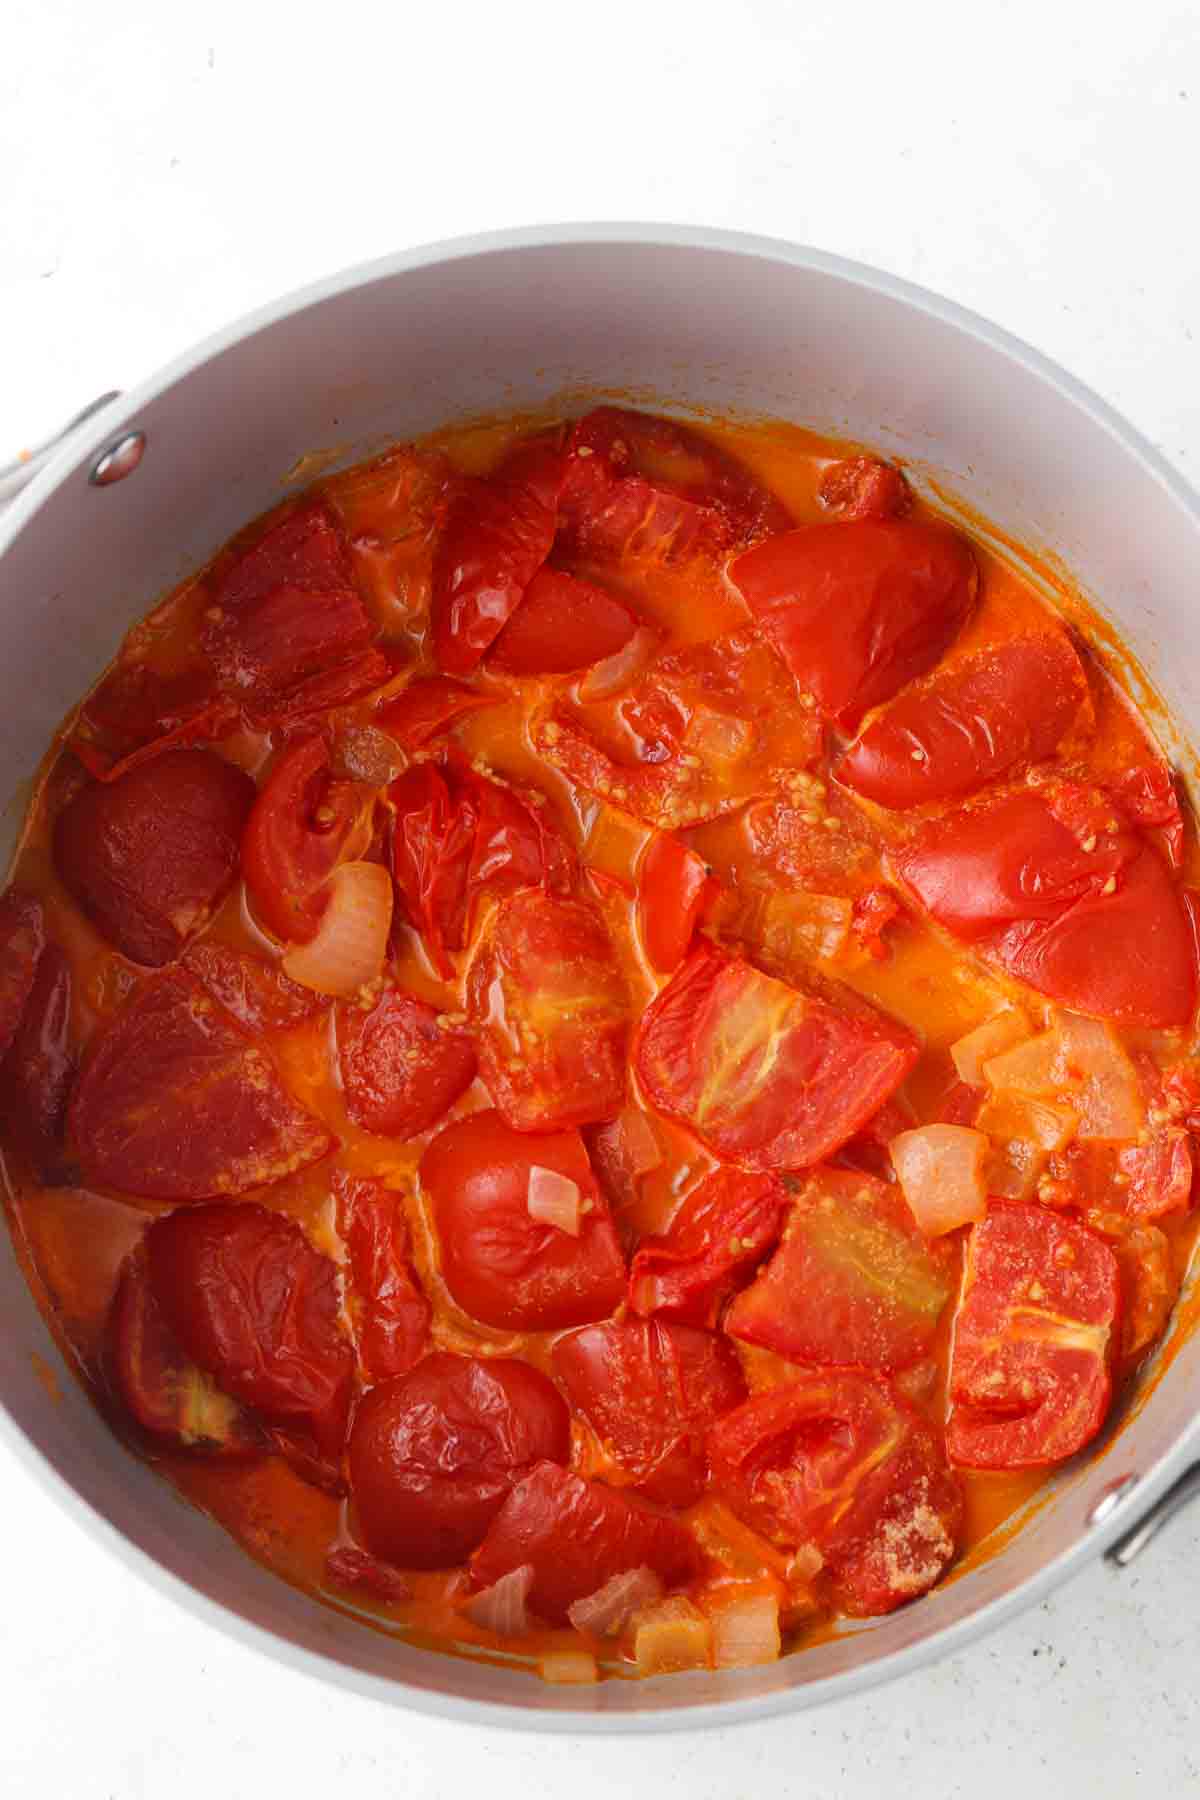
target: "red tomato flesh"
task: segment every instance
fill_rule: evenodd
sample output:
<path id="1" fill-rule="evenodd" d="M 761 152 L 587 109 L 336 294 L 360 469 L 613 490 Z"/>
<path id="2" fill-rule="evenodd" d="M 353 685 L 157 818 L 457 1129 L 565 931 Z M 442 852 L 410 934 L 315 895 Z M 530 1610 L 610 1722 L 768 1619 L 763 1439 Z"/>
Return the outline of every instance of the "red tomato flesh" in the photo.
<path id="1" fill-rule="evenodd" d="M 459 719 L 502 702 L 505 696 L 475 689 L 447 677 L 435 676 L 412 681 L 399 696 L 379 709 L 375 716 L 376 723 L 390 733 L 409 754 L 421 749 L 453 728 Z"/>
<path id="2" fill-rule="evenodd" d="M 912 496 L 904 477 L 896 467 L 872 457 L 860 457 L 832 462 L 823 470 L 817 489 L 817 498 L 824 508 L 842 520 L 897 517 L 909 510 Z"/>
<path id="3" fill-rule="evenodd" d="M 361 1362 L 371 1380 L 377 1381 L 405 1373 L 420 1357 L 427 1346 L 432 1309 L 417 1282 L 411 1261 L 409 1234 L 401 1197 L 379 1181 L 353 1177 L 338 1169 L 333 1178 L 337 1228 L 348 1253 L 352 1294 L 357 1303 L 356 1334 Z"/>
<path id="4" fill-rule="evenodd" d="M 379 1135 L 404 1140 L 417 1136 L 438 1122 L 476 1077 L 477 1060 L 474 1044 L 466 1032 L 445 1028 L 436 1008 L 410 994 L 388 989 L 369 1009 L 350 1003 L 339 1003 L 336 1014 L 340 1067 L 347 1111 L 356 1123 Z"/>
<path id="5" fill-rule="evenodd" d="M 657 833 L 648 843 L 638 866 L 637 922 L 642 946 L 651 965 L 658 973 L 672 973 L 683 960 L 691 944 L 698 920 L 719 886 L 702 859 L 669 834 Z"/>
<path id="6" fill-rule="evenodd" d="M 718 1169 L 701 1181 L 684 1199 L 665 1234 L 642 1238 L 633 1257 L 629 1291 L 630 1305 L 643 1316 L 658 1313 L 698 1326 L 715 1326 L 727 1298 L 747 1280 L 780 1236 L 789 1196 L 778 1177 L 771 1174 L 751 1174 L 733 1169 Z"/>
<path id="7" fill-rule="evenodd" d="M 44 908 L 39 898 L 16 889 L 10 889 L 0 897 L 0 1059 L 6 1054 L 15 1037 L 32 990 L 38 965 L 46 940 Z"/>
<path id="8" fill-rule="evenodd" d="M 216 1001 L 250 1032 L 288 1030 L 311 1019 L 330 1005 L 330 998 L 290 980 L 275 963 L 215 941 L 207 940 L 190 945 L 181 958 L 183 966 L 196 976 Z"/>
<path id="9" fill-rule="evenodd" d="M 633 635 L 640 623 L 635 612 L 613 592 L 561 571 L 543 567 L 532 579 L 521 602 L 489 652 L 488 667 L 513 676 L 565 675 L 588 667 L 618 652 Z"/>
<path id="10" fill-rule="evenodd" d="M 72 977 L 69 961 L 58 944 L 49 941 L 41 952 L 29 996 L 12 1042 L 0 1067 L 0 1114 L 8 1134 L 46 1186 L 72 1185 L 78 1172 L 64 1149 L 67 1111 L 78 1068 L 71 1033 Z"/>
<path id="11" fill-rule="evenodd" d="M 273 767 L 250 812 L 242 846 L 242 863 L 247 888 L 258 918 L 283 942 L 309 942 L 315 934 L 327 903 L 326 884 L 338 864 L 361 856 L 371 841 L 375 791 L 360 783 L 332 779 L 329 745 L 321 735 L 309 735 L 289 745 Z"/>

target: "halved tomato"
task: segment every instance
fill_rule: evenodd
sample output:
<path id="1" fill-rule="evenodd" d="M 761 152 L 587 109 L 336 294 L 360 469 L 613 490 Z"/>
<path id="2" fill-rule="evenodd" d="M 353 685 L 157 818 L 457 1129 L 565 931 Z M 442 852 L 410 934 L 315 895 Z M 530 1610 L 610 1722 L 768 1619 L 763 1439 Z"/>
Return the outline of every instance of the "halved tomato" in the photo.
<path id="1" fill-rule="evenodd" d="M 195 974 L 207 990 L 238 1022 L 252 1032 L 288 1030 L 314 1017 L 331 1003 L 329 997 L 288 979 L 277 962 L 207 939 L 189 946 L 182 959 L 183 966 Z"/>
<path id="2" fill-rule="evenodd" d="M 632 1309 L 643 1315 L 658 1313 L 698 1326 L 715 1326 L 727 1298 L 747 1280 L 780 1236 L 790 1195 L 778 1176 L 771 1174 L 751 1174 L 733 1169 L 716 1169 L 686 1195 L 665 1234 L 642 1238 L 632 1262 L 629 1293 Z"/>
<path id="3" fill-rule="evenodd" d="M 40 1181 L 47 1186 L 71 1184 L 78 1173 L 64 1151 L 67 1111 L 78 1068 L 71 1030 L 72 973 L 69 961 L 60 946 L 52 940 L 45 945 L 38 960 L 32 987 L 9 1049 L 0 1066 L 0 1115 L 13 1143 L 24 1153 Z"/>
<path id="4" fill-rule="evenodd" d="M 351 1306 L 361 1362 L 373 1382 L 405 1373 L 419 1358 L 427 1345 L 432 1309 L 418 1283 L 411 1262 L 409 1233 L 401 1196 L 376 1180 L 353 1177 L 339 1169 L 332 1178 L 338 1231 L 346 1247 L 350 1265 Z"/>
<path id="5" fill-rule="evenodd" d="M 326 883 L 340 862 L 357 860 L 371 843 L 376 792 L 363 784 L 332 779 L 330 749 L 323 736 L 316 734 L 292 742 L 275 763 L 250 812 L 242 846 L 242 863 L 247 889 L 256 912 L 268 929 L 285 942 L 309 942 L 315 934 L 327 903 Z"/>
<path id="6" fill-rule="evenodd" d="M 640 625 L 636 613 L 616 593 L 562 571 L 543 567 L 533 577 L 518 608 L 496 640 L 488 656 L 488 667 L 513 676 L 559 675 L 582 670 L 615 654 L 628 642 Z"/>
<path id="7" fill-rule="evenodd" d="M 46 940 L 44 907 L 38 897 L 11 887 L 0 898 L 0 1059 L 5 1055 L 16 1034 L 32 990 L 38 965 Z"/>
<path id="8" fill-rule="evenodd" d="M 649 840 L 638 864 L 637 920 L 642 946 L 652 967 L 659 973 L 673 973 L 688 952 L 698 920 L 719 886 L 704 861 L 672 835 L 658 832 Z"/>
<path id="9" fill-rule="evenodd" d="M 477 1061 L 474 1043 L 465 1031 L 449 1028 L 436 1008 L 410 994 L 389 988 L 369 1009 L 347 1002 L 338 1004 L 336 1016 L 340 1066 L 346 1106 L 351 1118 L 371 1132 L 403 1140 L 428 1130 L 444 1115 L 476 1077 Z"/>

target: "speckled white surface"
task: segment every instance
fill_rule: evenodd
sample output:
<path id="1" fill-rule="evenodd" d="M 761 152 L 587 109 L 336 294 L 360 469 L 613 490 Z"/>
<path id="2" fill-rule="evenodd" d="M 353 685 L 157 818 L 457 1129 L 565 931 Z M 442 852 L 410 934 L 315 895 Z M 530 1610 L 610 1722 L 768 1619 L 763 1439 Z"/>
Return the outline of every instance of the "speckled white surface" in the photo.
<path id="1" fill-rule="evenodd" d="M 559 218 L 678 219 L 780 234 L 882 265 L 976 307 L 1054 356 L 1127 413 L 1182 470 L 1200 479 L 1200 238 L 1194 218 L 1200 99 L 1200 16 L 1193 0 L 1113 8 L 1091 0 L 1013 0 L 986 8 L 949 0 L 745 0 L 716 10 L 689 0 L 612 0 L 592 8 L 529 0 L 491 7 L 213 0 L 187 8 L 135 0 L 104 9 L 73 0 L 7 0 L 0 65 L 0 461 L 108 386 L 128 385 L 196 337 L 277 293 L 347 263 L 454 232 Z M 579 1800 L 619 1793 L 737 1800 L 762 1794 L 1040 1796 L 1200 1792 L 1200 1712 L 1195 1674 L 1200 1608 L 1200 1513 L 1180 1522 L 1126 1575 L 1095 1567 L 1048 1605 L 973 1650 L 879 1693 L 792 1719 L 718 1734 L 587 1742 L 468 1731 L 343 1697 L 273 1667 L 128 1580 L 0 1451 L 0 1791 L 16 1800 L 234 1800 L 266 1794 L 520 1797 L 561 1788 Z"/>

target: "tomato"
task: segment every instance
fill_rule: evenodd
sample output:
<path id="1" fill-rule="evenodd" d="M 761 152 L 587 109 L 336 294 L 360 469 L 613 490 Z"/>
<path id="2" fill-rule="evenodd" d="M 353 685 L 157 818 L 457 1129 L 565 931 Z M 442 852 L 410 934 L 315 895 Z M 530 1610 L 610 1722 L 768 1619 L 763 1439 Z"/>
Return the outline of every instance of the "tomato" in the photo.
<path id="1" fill-rule="evenodd" d="M 166 752 L 217 740 L 237 726 L 239 712 L 237 704 L 217 693 L 211 669 L 189 667 L 170 672 L 156 669 L 148 661 L 127 659 L 119 661 L 84 704 L 70 746 L 90 775 L 102 781 L 111 781 Z"/>
<path id="2" fill-rule="evenodd" d="M 972 1228 L 952 1351 L 947 1449 L 953 1462 L 971 1468 L 1012 1469 L 1044 1466 L 1072 1455 L 1092 1439 L 1105 1421 L 1112 1394 L 1111 1364 L 1119 1340 L 1121 1289 L 1118 1261 L 1109 1245 L 1087 1225 L 1035 1203 L 993 1200 L 985 1219 Z"/>
<path id="3" fill-rule="evenodd" d="M 511 1330 L 551 1330 L 588 1323 L 611 1313 L 623 1295 L 626 1270 L 616 1233 L 577 1131 L 560 1131 L 532 1137 L 512 1130 L 495 1111 L 475 1113 L 446 1127 L 426 1149 L 420 1165 L 420 1181 L 430 1203 L 440 1249 L 441 1273 L 452 1298 L 464 1311 L 487 1326 Z M 576 1184 L 582 1198 L 579 1236 L 532 1218 L 527 1204 L 532 1170 L 549 1170 Z"/>
<path id="4" fill-rule="evenodd" d="M 911 494 L 903 475 L 896 467 L 872 457 L 859 457 L 830 463 L 823 471 L 817 489 L 817 498 L 822 506 L 843 520 L 896 517 L 906 512 L 911 504 Z"/>
<path id="5" fill-rule="evenodd" d="M 502 901 L 486 922 L 467 978 L 468 1013 L 477 1029 L 480 1072 L 493 1101 L 509 1125 L 520 1131 L 554 1131 L 614 1117 L 623 1104 L 629 1008 L 627 991 L 602 922 L 592 906 L 528 888 Z"/>
<path id="6" fill-rule="evenodd" d="M 275 763 L 254 804 L 246 826 L 242 848 L 242 863 L 247 889 L 257 914 L 273 935 L 286 942 L 308 942 L 315 935 L 327 902 L 325 885 L 339 863 L 359 858 L 371 842 L 375 795 L 363 784 L 332 779 L 329 745 L 321 735 L 311 735 L 289 744 Z"/>
<path id="7" fill-rule="evenodd" d="M 1190 1133 L 1180 1128 L 1158 1128 L 1150 1132 L 1146 1142 L 1129 1145 L 1117 1153 L 1118 1172 L 1126 1178 L 1123 1209 L 1130 1217 L 1151 1220 L 1188 1208 L 1191 1202 L 1194 1174 L 1194 1156 Z"/>
<path id="8" fill-rule="evenodd" d="M 179 967 L 144 982 L 91 1047 L 70 1106 L 69 1135 L 89 1182 L 152 1199 L 180 1202 L 237 1194 L 279 1180 L 326 1155 L 333 1143 L 324 1126 L 287 1093 L 267 1052 L 244 1032 L 189 971 Z"/>
<path id="9" fill-rule="evenodd" d="M 1170 1240 L 1158 1227 L 1113 1212 L 1091 1209 L 1086 1222 L 1105 1237 L 1115 1253 L 1121 1274 L 1122 1294 L 1121 1356 L 1128 1361 L 1137 1357 L 1163 1334 L 1179 1293 L 1180 1279 L 1174 1268 Z"/>
<path id="10" fill-rule="evenodd" d="M 830 1366 L 853 1365 L 890 1372 L 908 1366 L 929 1353 L 953 1283 L 947 1259 L 930 1253 L 898 1190 L 866 1174 L 827 1168 L 808 1178 L 795 1198 L 781 1243 L 756 1281 L 733 1301 L 725 1320 L 725 1330 L 735 1338 L 765 1347 L 793 1361 Z"/>
<path id="11" fill-rule="evenodd" d="M 566 1463 L 571 1445 L 568 1408 L 548 1378 L 526 1362 L 503 1357 L 476 1358 L 435 1351 L 405 1375 L 373 1388 L 359 1404 L 349 1442 L 348 1459 L 357 1518 L 368 1549 L 390 1562 L 411 1568 L 445 1568 L 461 1562 L 481 1541 L 516 1483 L 534 1466 Z"/>
<path id="12" fill-rule="evenodd" d="M 715 1326 L 725 1301 L 750 1275 L 779 1238 L 789 1196 L 779 1177 L 769 1174 L 749 1174 L 733 1169 L 717 1169 L 686 1195 L 664 1235 L 643 1237 L 633 1258 L 629 1290 L 631 1307 L 640 1314 L 662 1313 L 693 1325 Z"/>
<path id="13" fill-rule="evenodd" d="M 261 1453 L 267 1447 L 262 1433 L 246 1411 L 187 1356 L 167 1326 L 148 1279 L 144 1251 L 139 1249 L 125 1260 L 107 1324 L 107 1363 L 116 1396 L 138 1427 L 161 1445 L 229 1459 Z"/>
<path id="14" fill-rule="evenodd" d="M 71 1036 L 71 968 L 59 944 L 50 941 L 41 952 L 28 999 L 7 1054 L 0 1066 L 0 1114 L 12 1142 L 22 1151 L 44 1186 L 72 1185 L 76 1174 L 63 1148 L 68 1105 L 78 1069 Z"/>
<path id="15" fill-rule="evenodd" d="M 965 659 L 906 691 L 870 722 L 845 752 L 834 771 L 837 778 L 863 797 L 897 810 L 967 795 L 998 780 L 1017 766 L 1049 758 L 1068 735 L 1091 723 L 1090 693 L 1085 669 L 1065 632 L 1017 636 Z"/>
<path id="16" fill-rule="evenodd" d="M 750 1524 L 786 1545 L 814 1544 L 823 1556 L 839 1604 L 848 1613 L 864 1617 L 887 1612 L 929 1590 L 956 1555 L 962 1520 L 962 1495 L 933 1429 L 887 1382 L 857 1371 L 813 1370 L 794 1381 L 758 1394 L 717 1423 L 708 1436 L 712 1480 Z"/>
<path id="17" fill-rule="evenodd" d="M 773 537 L 739 557 L 730 567 L 729 578 L 803 687 L 813 694 L 825 716 L 850 729 L 868 709 L 885 701 L 938 660 L 961 629 L 975 604 L 979 573 L 968 541 L 944 526 L 909 520 L 860 518 L 847 523 L 816 524 Z"/>
<path id="18" fill-rule="evenodd" d="M 710 1422 L 746 1398 L 746 1384 L 733 1348 L 713 1333 L 666 1321 L 631 1318 L 588 1326 L 556 1341 L 552 1363 L 574 1409 L 588 1420 L 605 1451 L 643 1495 L 662 1504 L 686 1507 L 701 1497 L 707 1476 L 702 1435 Z"/>
<path id="19" fill-rule="evenodd" d="M 144 1239 L 149 1284 L 165 1323 L 185 1353 L 226 1392 L 272 1425 L 312 1441 L 321 1456 L 336 1460 L 344 1443 L 354 1383 L 354 1353 L 340 1325 L 339 1271 L 331 1259 L 316 1251 L 296 1222 L 254 1203 L 219 1203 L 177 1210 L 154 1221 Z"/>
<path id="20" fill-rule="evenodd" d="M 246 774 L 215 755 L 195 748 L 169 752 L 107 784 L 91 783 L 82 788 L 60 814 L 54 832 L 54 863 L 66 888 L 105 937 L 133 961 L 157 968 L 178 956 L 188 937 L 205 922 L 236 876 L 242 831 L 254 800 L 254 784 Z"/>
<path id="21" fill-rule="evenodd" d="M 584 669 L 617 653 L 629 640 L 640 625 L 637 615 L 616 593 L 558 570 L 543 567 L 532 579 L 519 606 L 494 643 L 488 658 L 488 668 L 518 677 L 563 674 Z"/>
<path id="22" fill-rule="evenodd" d="M 466 675 L 477 665 L 512 616 L 553 545 L 565 468 L 561 451 L 551 438 L 536 438 L 516 447 L 490 479 L 467 482 L 452 504 L 434 557 L 431 623 L 433 651 L 440 670 L 453 675 Z"/>
<path id="23" fill-rule="evenodd" d="M 671 973 L 682 962 L 691 944 L 697 923 L 719 886 L 702 859 L 669 834 L 657 833 L 648 843 L 639 861 L 637 917 L 642 946 L 653 969 L 660 973 Z"/>
<path id="24" fill-rule="evenodd" d="M 814 999 L 758 971 L 742 958 L 726 955 L 702 942 L 643 1015 L 633 1055 L 641 1084 L 653 1106 L 691 1129 L 717 1156 L 753 1169 L 796 1168 L 820 1161 L 852 1136 L 894 1091 L 918 1057 L 919 1046 L 906 1030 L 869 1009 L 845 1013 L 822 999 Z"/>
<path id="25" fill-rule="evenodd" d="M 402 1140 L 415 1137 L 434 1125 L 474 1081 L 477 1065 L 474 1043 L 464 1031 L 445 1028 L 444 1017 L 432 1006 L 408 993 L 387 989 L 370 1009 L 346 1002 L 339 1003 L 336 1016 L 341 1075 L 347 1110 L 354 1121 L 373 1133 Z"/>
<path id="26" fill-rule="evenodd" d="M 0 1059 L 4 1056 L 15 1037 L 32 990 L 38 966 L 46 941 L 44 908 L 41 901 L 34 895 L 10 887 L 0 898 Z"/>
<path id="27" fill-rule="evenodd" d="M 375 715 L 376 723 L 392 735 L 403 748 L 411 754 L 426 747 L 431 741 L 452 729 L 459 719 L 503 702 L 504 695 L 475 689 L 447 677 L 436 676 L 413 680 L 399 696 L 379 709 Z"/>
<path id="28" fill-rule="evenodd" d="M 411 1584 L 389 1565 L 354 1546 L 342 1544 L 329 1551 L 325 1559 L 324 1578 L 326 1584 L 346 1589 L 360 1589 L 377 1599 L 389 1603 L 402 1602 L 412 1597 Z"/>
<path id="29" fill-rule="evenodd" d="M 418 1283 L 411 1262 L 409 1233 L 401 1196 L 379 1181 L 353 1177 L 339 1169 L 333 1176 L 337 1228 L 348 1252 L 352 1296 L 351 1311 L 356 1320 L 356 1337 L 363 1366 L 373 1381 L 405 1373 L 419 1358 L 427 1345 L 432 1309 Z"/>
<path id="30" fill-rule="evenodd" d="M 1195 1006 L 1196 968 L 1190 925 L 1178 891 L 1159 853 L 1126 831 L 1096 830 L 1089 815 L 1075 829 L 1063 816 L 1078 796 L 1025 789 L 934 821 L 891 858 L 897 874 L 940 924 L 971 943 L 1010 974 L 1070 1008 L 1131 1024 L 1175 1029 L 1188 1023 Z"/>
<path id="31" fill-rule="evenodd" d="M 488 1587 L 516 1567 L 532 1566 L 534 1574 L 528 1602 L 534 1613 L 551 1624 L 566 1624 L 568 1607 L 598 1590 L 614 1576 L 645 1565 L 657 1574 L 668 1587 L 682 1584 L 699 1573 L 701 1559 L 696 1541 L 684 1525 L 599 1482 L 587 1481 L 550 1461 L 539 1464 L 512 1491 L 471 1560 L 471 1573 L 477 1587 Z"/>
<path id="32" fill-rule="evenodd" d="M 1123 817 L 1133 826 L 1161 830 L 1169 862 L 1176 869 L 1182 865 L 1185 836 L 1184 820 L 1174 773 L 1163 758 L 1157 757 L 1124 770 L 1115 780 L 1107 784 L 1107 789 Z"/>
<path id="33" fill-rule="evenodd" d="M 210 601 L 201 630 L 201 641 L 225 692 L 257 719 L 268 722 L 344 702 L 388 679 L 388 663 L 371 645 L 372 625 L 354 582 L 342 528 L 322 501 L 305 503 L 268 528 L 258 541 L 208 578 Z"/>
<path id="34" fill-rule="evenodd" d="M 251 1032 L 288 1030 L 314 1017 L 331 1003 L 329 998 L 289 979 L 278 964 L 219 942 L 206 940 L 190 945 L 181 959 L 184 967 L 194 974 L 217 1002 Z"/>

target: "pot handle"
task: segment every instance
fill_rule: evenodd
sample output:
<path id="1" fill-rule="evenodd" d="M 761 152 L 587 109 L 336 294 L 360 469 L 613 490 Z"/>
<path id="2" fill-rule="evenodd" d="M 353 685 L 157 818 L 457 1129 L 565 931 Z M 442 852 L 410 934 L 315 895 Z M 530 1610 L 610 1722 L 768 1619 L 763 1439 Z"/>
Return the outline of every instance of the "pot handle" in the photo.
<path id="1" fill-rule="evenodd" d="M 35 447 L 25 451 L 13 462 L 0 467 L 0 508 L 12 501 L 34 478 L 75 430 L 120 397 L 121 390 L 111 390 L 92 401 L 61 428 Z"/>
<path id="2" fill-rule="evenodd" d="M 1107 1551 L 1107 1560 L 1122 1570 L 1132 1563 L 1175 1515 L 1200 1495 L 1200 1462 L 1191 1465 L 1139 1520 Z"/>

